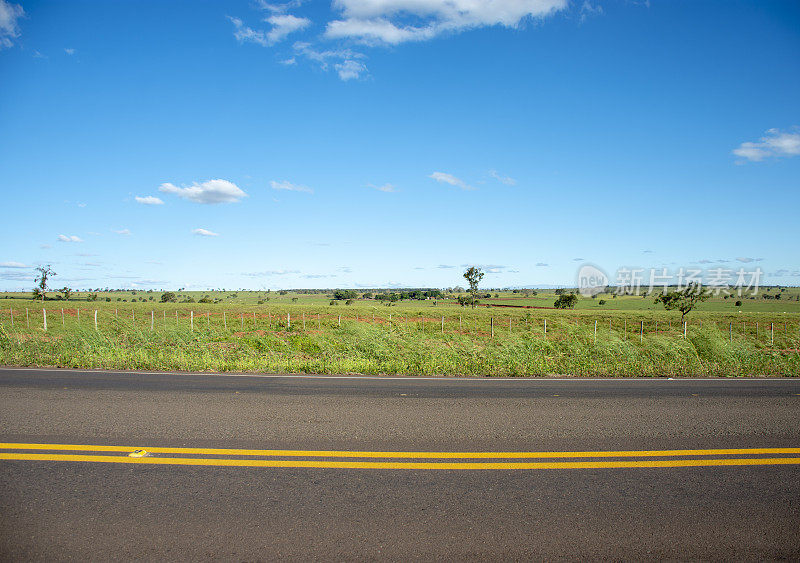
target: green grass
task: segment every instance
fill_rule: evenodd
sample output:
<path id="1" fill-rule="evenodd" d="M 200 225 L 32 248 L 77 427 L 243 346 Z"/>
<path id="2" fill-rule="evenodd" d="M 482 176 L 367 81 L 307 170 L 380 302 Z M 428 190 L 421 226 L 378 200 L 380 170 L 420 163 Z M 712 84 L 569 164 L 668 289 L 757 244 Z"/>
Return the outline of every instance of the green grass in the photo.
<path id="1" fill-rule="evenodd" d="M 84 368 L 145 369 L 226 372 L 278 372 L 498 376 L 590 375 L 607 376 L 800 376 L 800 313 L 696 311 L 690 314 L 685 340 L 678 314 L 656 310 L 601 310 L 590 308 L 568 311 L 498 308 L 467 309 L 442 302 L 405 302 L 389 307 L 370 300 L 332 306 L 326 296 L 300 296 L 292 303 L 292 294 L 261 304 L 239 297 L 217 304 L 173 304 L 90 301 L 47 302 L 48 330 L 43 330 L 42 303 L 19 299 L 0 300 L 0 364 Z M 9 308 L 14 307 L 14 327 L 10 322 Z M 94 327 L 94 310 L 98 317 L 98 331 Z"/>

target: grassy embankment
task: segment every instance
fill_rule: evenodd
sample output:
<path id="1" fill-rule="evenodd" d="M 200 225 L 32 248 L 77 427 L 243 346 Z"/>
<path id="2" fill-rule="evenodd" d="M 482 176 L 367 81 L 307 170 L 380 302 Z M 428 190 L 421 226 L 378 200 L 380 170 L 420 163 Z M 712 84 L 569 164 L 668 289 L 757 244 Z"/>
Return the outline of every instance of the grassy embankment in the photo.
<path id="1" fill-rule="evenodd" d="M 356 301 L 352 306 L 332 306 L 320 299 L 291 302 L 290 297 L 261 304 L 225 302 L 216 305 L 100 302 L 48 302 L 48 331 L 43 330 L 42 303 L 19 300 L 0 300 L 0 364 L 94 368 L 217 371 L 503 376 L 536 376 L 554 374 L 618 376 L 800 376 L 800 314 L 776 312 L 746 313 L 703 311 L 692 313 L 685 340 L 678 315 L 661 311 L 605 310 L 464 309 L 440 303 L 404 303 L 388 308 L 371 301 Z M 9 307 L 15 307 L 14 327 L 10 323 Z M 98 330 L 94 328 L 94 310 L 98 310 Z"/>

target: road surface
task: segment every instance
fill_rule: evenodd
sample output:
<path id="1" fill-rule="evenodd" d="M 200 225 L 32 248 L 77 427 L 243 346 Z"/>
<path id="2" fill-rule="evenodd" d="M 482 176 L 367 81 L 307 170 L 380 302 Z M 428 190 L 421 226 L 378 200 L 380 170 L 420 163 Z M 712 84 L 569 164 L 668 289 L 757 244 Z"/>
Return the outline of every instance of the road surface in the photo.
<path id="1" fill-rule="evenodd" d="M 800 379 L 712 380 L 459 379 L 201 375 L 0 368 L 0 557 L 5 560 L 212 559 L 252 560 L 291 559 L 555 559 L 619 558 L 796 559 L 800 556 Z M 148 452 L 142 457 L 127 457 L 138 449 Z"/>

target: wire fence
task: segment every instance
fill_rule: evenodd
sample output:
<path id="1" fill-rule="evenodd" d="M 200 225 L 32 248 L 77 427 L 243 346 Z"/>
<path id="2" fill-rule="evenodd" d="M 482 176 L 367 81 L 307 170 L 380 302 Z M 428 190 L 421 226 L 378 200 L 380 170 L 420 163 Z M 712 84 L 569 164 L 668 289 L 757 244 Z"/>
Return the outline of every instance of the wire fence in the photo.
<path id="1" fill-rule="evenodd" d="M 719 321 L 704 319 L 680 321 L 656 319 L 569 317 L 443 315 L 439 316 L 404 314 L 394 315 L 321 313 L 310 311 L 197 311 L 185 308 L 150 310 L 119 308 L 48 307 L 0 309 L 0 325 L 11 331 L 35 330 L 49 332 L 80 328 L 100 331 L 114 327 L 145 331 L 158 331 L 170 329 L 196 331 L 226 331 L 232 336 L 267 333 L 304 332 L 311 333 L 351 326 L 355 323 L 378 326 L 390 333 L 419 333 L 425 335 L 459 334 L 492 339 L 512 335 L 528 335 L 556 341 L 576 337 L 600 339 L 612 335 L 623 340 L 639 341 L 656 336 L 687 338 L 689 331 L 711 325 L 718 331 L 726 333 L 730 341 L 741 338 L 754 339 L 760 343 L 775 346 L 776 339 L 790 351 L 796 351 L 800 341 L 800 320 Z"/>

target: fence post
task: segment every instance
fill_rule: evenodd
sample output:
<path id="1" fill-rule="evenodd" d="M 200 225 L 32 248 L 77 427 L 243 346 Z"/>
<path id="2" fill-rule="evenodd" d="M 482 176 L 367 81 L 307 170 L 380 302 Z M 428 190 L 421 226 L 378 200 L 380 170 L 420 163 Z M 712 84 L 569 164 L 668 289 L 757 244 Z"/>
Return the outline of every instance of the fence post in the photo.
<path id="1" fill-rule="evenodd" d="M 227 329 L 226 313 L 224 310 L 223 313 L 223 315 L 224 327 L 226 331 Z"/>
<path id="2" fill-rule="evenodd" d="M 163 310 L 163 317 L 164 327 L 166 330 L 166 312 L 167 311 Z"/>
<path id="3" fill-rule="evenodd" d="M 594 340 L 596 344 L 597 336 L 597 320 L 595 320 L 594 327 Z"/>
<path id="4" fill-rule="evenodd" d="M 341 327 L 341 315 L 338 315 L 338 326 Z"/>
<path id="5" fill-rule="evenodd" d="M 303 329 L 305 332 L 306 328 L 305 318 L 305 314 L 303 311 L 302 315 L 302 319 Z"/>
<path id="6" fill-rule="evenodd" d="M 46 311 L 43 307 L 43 325 L 44 331 L 47 331 L 47 322 Z"/>
<path id="7" fill-rule="evenodd" d="M 624 322 L 623 339 L 624 340 L 628 339 L 627 338 L 627 321 L 625 318 Z"/>
<path id="8" fill-rule="evenodd" d="M 444 316 L 442 316 L 441 319 L 441 329 L 442 335 L 444 332 Z"/>
<path id="9" fill-rule="evenodd" d="M 683 336 L 685 340 L 686 338 L 687 328 L 687 324 L 685 320 L 683 329 L 684 327 Z"/>
<path id="10" fill-rule="evenodd" d="M 774 326 L 772 322 L 770 323 L 771 333 L 771 346 L 775 345 L 774 344 Z"/>
<path id="11" fill-rule="evenodd" d="M 391 332 L 391 325 L 392 319 L 392 315 L 390 312 L 388 320 L 388 331 Z"/>
<path id="12" fill-rule="evenodd" d="M 491 328 L 491 336 L 493 339 L 494 333 L 494 325 L 493 318 L 492 316 L 490 320 Z"/>
<path id="13" fill-rule="evenodd" d="M 77 320 L 78 326 L 80 322 L 80 309 L 78 306 L 76 309 L 76 314 Z"/>
<path id="14" fill-rule="evenodd" d="M 135 323 L 135 310 L 136 309 L 132 310 L 132 322 Z"/>
<path id="15" fill-rule="evenodd" d="M 12 329 L 14 325 L 13 309 L 14 308 L 10 308 L 11 324 Z"/>
<path id="16" fill-rule="evenodd" d="M 176 328 L 180 327 L 179 326 L 179 314 L 177 308 L 175 312 L 176 322 Z"/>
<path id="17" fill-rule="evenodd" d="M 96 309 L 94 312 L 94 322 L 96 332 L 98 330 L 97 315 L 98 311 Z"/>
<path id="18" fill-rule="evenodd" d="M 509 334 L 511 334 L 512 330 L 512 320 L 513 319 L 509 318 Z"/>
<path id="19" fill-rule="evenodd" d="M 729 342 L 732 342 L 732 323 L 729 323 Z"/>
<path id="20" fill-rule="evenodd" d="M 152 332 L 154 328 L 154 312 L 155 311 L 151 310 L 151 322 L 150 331 Z"/>
<path id="21" fill-rule="evenodd" d="M 61 309 L 61 313 L 62 327 L 64 326 L 64 317 L 63 306 Z"/>
<path id="22" fill-rule="evenodd" d="M 462 328 L 462 317 L 460 314 L 459 319 L 459 329 L 461 332 Z"/>
<path id="23" fill-rule="evenodd" d="M 26 310 L 26 325 L 28 329 L 30 325 L 29 320 L 29 311 L 27 307 Z"/>
<path id="24" fill-rule="evenodd" d="M 193 332 L 193 311 L 194 310 L 190 311 L 190 331 Z"/>
<path id="25" fill-rule="evenodd" d="M 287 328 L 291 328 L 291 323 L 290 314 L 291 313 L 287 312 Z"/>
<path id="26" fill-rule="evenodd" d="M 544 322 L 544 337 L 546 340 L 547 336 L 547 320 L 545 317 Z"/>
<path id="27" fill-rule="evenodd" d="M 643 342 L 643 320 L 641 321 L 640 332 L 640 343 Z"/>

